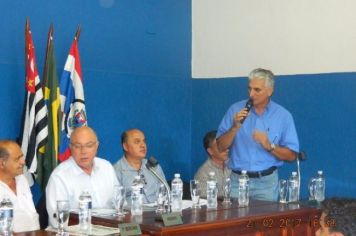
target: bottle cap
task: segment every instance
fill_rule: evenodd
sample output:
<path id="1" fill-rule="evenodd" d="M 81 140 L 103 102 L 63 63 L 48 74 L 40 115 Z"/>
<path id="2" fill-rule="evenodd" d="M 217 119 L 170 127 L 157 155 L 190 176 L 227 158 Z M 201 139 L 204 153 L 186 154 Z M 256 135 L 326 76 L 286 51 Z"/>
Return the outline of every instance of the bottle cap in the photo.
<path id="1" fill-rule="evenodd" d="M 247 171 L 246 170 L 242 170 L 241 173 L 241 174 L 245 174 L 243 175 L 247 174 Z"/>
<path id="2" fill-rule="evenodd" d="M 318 175 L 322 175 L 323 173 L 323 171 L 321 170 L 319 170 L 317 171 Z"/>
<path id="3" fill-rule="evenodd" d="M 297 174 L 297 172 L 293 171 L 292 174 L 292 176 L 296 176 Z"/>
<path id="4" fill-rule="evenodd" d="M 175 173 L 174 176 L 176 178 L 180 178 L 180 174 L 179 173 Z"/>

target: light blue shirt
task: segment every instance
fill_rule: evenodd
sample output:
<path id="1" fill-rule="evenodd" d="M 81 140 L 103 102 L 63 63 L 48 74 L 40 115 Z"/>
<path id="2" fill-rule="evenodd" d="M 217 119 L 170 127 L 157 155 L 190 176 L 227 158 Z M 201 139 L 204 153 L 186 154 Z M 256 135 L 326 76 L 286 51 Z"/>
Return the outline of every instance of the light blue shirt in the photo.
<path id="1" fill-rule="evenodd" d="M 229 162 L 229 168 L 233 170 L 262 171 L 273 166 L 280 167 L 284 162 L 275 157 L 264 149 L 263 146 L 255 141 L 252 136 L 255 130 L 266 132 L 270 142 L 282 147 L 286 147 L 292 151 L 299 152 L 299 143 L 292 115 L 286 109 L 272 101 L 270 101 L 262 115 L 258 115 L 253 107 L 241 127 L 236 134 L 232 144 L 229 149 L 229 153 L 230 157 Z M 235 103 L 231 106 L 226 113 L 221 122 L 218 129 L 217 136 L 218 137 L 227 132 L 233 126 L 233 118 L 235 114 L 245 107 L 246 100 Z"/>
<path id="2" fill-rule="evenodd" d="M 127 203 L 130 204 L 131 190 L 131 186 L 136 175 L 140 175 L 144 178 L 145 182 L 144 187 L 144 198 L 143 196 L 144 203 L 151 203 L 155 202 L 157 198 L 157 194 L 159 187 L 161 183 L 157 178 L 157 177 L 152 174 L 146 167 L 147 159 L 142 159 L 141 169 L 138 171 L 131 167 L 127 161 L 127 159 L 123 156 L 114 166 L 117 177 L 119 181 L 126 189 Z M 154 170 L 162 179 L 166 181 L 165 176 L 160 166 L 158 164 Z"/>

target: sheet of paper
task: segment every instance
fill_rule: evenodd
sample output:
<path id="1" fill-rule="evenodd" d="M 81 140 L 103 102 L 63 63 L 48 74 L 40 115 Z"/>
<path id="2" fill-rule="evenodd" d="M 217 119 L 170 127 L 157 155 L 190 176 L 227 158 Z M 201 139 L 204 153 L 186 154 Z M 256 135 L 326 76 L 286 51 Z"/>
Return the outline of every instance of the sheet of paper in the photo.
<path id="1" fill-rule="evenodd" d="M 91 233 L 88 234 L 90 235 L 97 236 L 101 236 L 113 234 L 119 234 L 120 232 L 119 228 L 108 227 L 99 225 L 92 225 Z M 71 235 L 77 236 L 84 235 L 88 235 L 81 232 L 80 233 L 79 226 L 80 225 L 71 225 L 66 228 L 66 231 Z M 51 227 L 47 227 L 46 231 L 55 232 L 57 232 L 57 229 Z"/>

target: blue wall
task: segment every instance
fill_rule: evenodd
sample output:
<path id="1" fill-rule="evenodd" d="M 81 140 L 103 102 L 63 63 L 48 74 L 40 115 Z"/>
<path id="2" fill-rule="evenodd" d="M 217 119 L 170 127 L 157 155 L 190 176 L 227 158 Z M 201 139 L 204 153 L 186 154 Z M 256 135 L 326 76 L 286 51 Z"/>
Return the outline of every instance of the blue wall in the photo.
<path id="1" fill-rule="evenodd" d="M 185 180 L 190 179 L 198 167 L 206 158 L 201 139 L 207 130 L 216 129 L 223 115 L 230 104 L 246 97 L 247 79 L 191 80 L 191 0 L 91 0 L 34 1 L 24 0 L 3 0 L 1 9 L 0 68 L 2 86 L 0 86 L 0 138 L 15 138 L 19 136 L 24 95 L 24 27 L 26 16 L 30 19 L 36 51 L 39 72 L 43 70 L 45 47 L 49 25 L 53 22 L 55 30 L 54 36 L 58 73 L 60 75 L 73 37 L 78 23 L 83 27 L 79 43 L 84 81 L 89 125 L 97 131 L 100 142 L 99 155 L 114 163 L 121 156 L 120 137 L 121 132 L 132 127 L 137 127 L 145 131 L 150 155 L 154 155 L 160 161 L 168 179 L 172 179 L 174 172 L 180 172 Z M 354 161 L 356 150 L 356 131 L 354 119 L 356 112 L 356 73 L 340 73 L 335 74 L 282 76 L 277 77 L 276 89 L 273 99 L 287 108 L 294 116 L 302 148 L 308 153 L 308 160 L 302 164 L 303 178 L 303 194 L 305 197 L 306 181 L 319 169 L 323 169 L 327 177 L 327 195 L 339 195 L 356 196 L 356 184 L 344 179 L 353 177 Z M 281 170 L 281 175 L 286 178 L 295 165 L 287 164 Z"/>

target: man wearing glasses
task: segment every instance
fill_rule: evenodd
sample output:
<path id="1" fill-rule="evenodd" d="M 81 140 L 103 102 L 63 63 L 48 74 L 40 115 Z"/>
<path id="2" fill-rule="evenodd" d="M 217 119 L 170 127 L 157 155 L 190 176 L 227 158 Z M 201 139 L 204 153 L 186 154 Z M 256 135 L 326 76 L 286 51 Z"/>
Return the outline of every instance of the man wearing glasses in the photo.
<path id="1" fill-rule="evenodd" d="M 103 159 L 96 157 L 97 150 L 99 145 L 95 132 L 91 128 L 84 126 L 75 129 L 72 133 L 70 147 L 72 156 L 55 168 L 51 175 L 46 188 L 46 203 L 49 216 L 49 222 L 51 226 L 56 227 L 57 223 L 54 217 L 54 213 L 56 212 L 56 200 L 69 200 L 71 209 L 79 208 L 79 197 L 83 191 L 89 191 L 92 198 L 92 208 L 112 208 L 112 199 L 114 186 L 119 184 L 112 166 L 111 163 Z"/>
<path id="2" fill-rule="evenodd" d="M 291 161 L 295 160 L 296 154 L 299 150 L 299 143 L 292 115 L 284 108 L 271 100 L 274 89 L 274 76 L 271 71 L 259 68 L 252 71 L 249 76 L 248 90 L 249 98 L 252 102 L 252 106 L 251 111 L 246 100 L 238 102 L 232 105 L 226 113 L 219 126 L 217 134 L 217 142 L 219 150 L 224 150 L 229 149 L 230 158 L 229 161 L 229 167 L 232 171 L 231 176 L 231 197 L 238 197 L 238 179 L 242 170 L 246 170 L 250 180 L 250 195 L 253 199 L 276 201 L 278 194 L 278 173 L 277 168 L 283 164 L 283 161 Z"/>
<path id="3" fill-rule="evenodd" d="M 144 184 L 144 195 L 143 197 L 144 203 L 152 203 L 156 201 L 157 197 L 156 195 L 158 190 L 161 183 L 159 181 L 146 167 L 147 159 L 145 159 L 147 153 L 147 149 L 145 137 L 143 132 L 137 129 L 131 129 L 122 133 L 121 138 L 121 143 L 124 151 L 124 155 L 114 166 L 116 173 L 118 179 L 126 189 L 126 193 L 129 198 L 131 195 L 131 186 L 135 176 L 139 175 L 141 178 L 141 180 Z M 165 181 L 165 176 L 161 167 L 158 164 L 155 168 L 155 172 Z M 130 203 L 129 199 L 127 202 Z"/>

